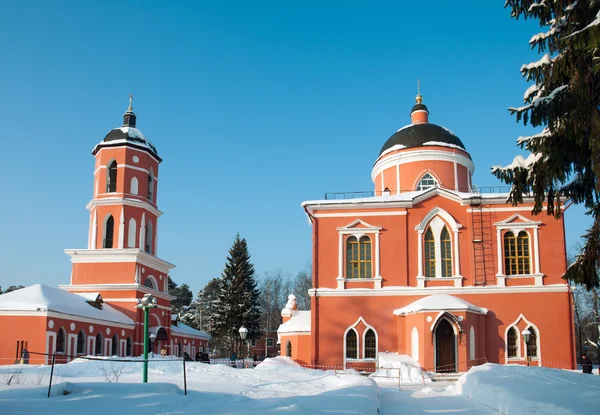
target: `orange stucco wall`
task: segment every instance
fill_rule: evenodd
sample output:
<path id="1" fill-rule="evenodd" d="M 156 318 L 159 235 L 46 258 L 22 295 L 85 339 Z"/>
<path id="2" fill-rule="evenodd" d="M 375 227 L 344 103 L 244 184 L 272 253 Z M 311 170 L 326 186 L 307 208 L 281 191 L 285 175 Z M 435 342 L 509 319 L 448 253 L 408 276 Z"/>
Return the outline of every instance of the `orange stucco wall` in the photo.
<path id="1" fill-rule="evenodd" d="M 455 295 L 473 304 L 490 310 L 487 315 L 461 312 L 452 313 L 465 319 L 459 323 L 463 332 L 458 341 L 458 369 L 463 371 L 472 365 L 486 362 L 505 363 L 505 335 L 507 328 L 518 320 L 521 314 L 525 317 L 516 324 L 520 333 L 527 325 L 526 320 L 537 327 L 539 333 L 541 363 L 546 366 L 565 368 L 573 368 L 573 354 L 568 293 L 504 294 Z M 360 317 L 377 332 L 379 342 L 377 348 L 379 352 L 388 351 L 412 355 L 411 336 L 413 327 L 417 328 L 419 335 L 419 363 L 425 369 L 434 371 L 434 356 L 432 324 L 439 312 L 427 312 L 404 316 L 393 316 L 393 311 L 417 300 L 422 296 L 378 296 L 374 297 L 317 297 L 316 317 L 319 321 L 318 329 L 312 333 L 319 345 L 317 354 L 313 359 L 313 364 L 339 366 L 344 362 L 344 334 L 346 329 L 354 325 Z M 470 327 L 474 328 L 476 349 L 474 362 L 469 356 Z M 358 324 L 359 352 L 363 353 L 361 342 L 365 328 L 363 324 Z M 359 363 L 367 363 L 360 354 L 358 361 L 352 362 L 355 366 Z M 524 358 L 508 361 L 508 363 L 524 363 Z M 282 355 L 285 344 L 282 339 Z M 426 321 L 429 316 L 433 321 Z"/>

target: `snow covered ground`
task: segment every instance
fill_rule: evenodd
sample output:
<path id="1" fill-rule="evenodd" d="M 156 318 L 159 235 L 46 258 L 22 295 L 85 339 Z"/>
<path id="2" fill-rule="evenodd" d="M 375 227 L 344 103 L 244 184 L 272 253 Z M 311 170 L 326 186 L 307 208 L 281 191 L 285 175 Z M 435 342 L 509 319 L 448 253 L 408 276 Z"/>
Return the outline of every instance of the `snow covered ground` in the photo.
<path id="1" fill-rule="evenodd" d="M 63 414 L 110 415 L 143 413 L 156 415 L 195 414 L 270 414 L 291 412 L 297 414 L 374 414 L 465 413 L 477 415 L 501 414 L 596 414 L 600 405 L 600 376 L 555 369 L 487 364 L 473 368 L 456 382 L 415 382 L 419 376 L 412 361 L 399 356 L 388 356 L 391 364 L 399 367 L 402 379 L 395 378 L 389 387 L 380 387 L 370 378 L 353 371 L 325 371 L 302 368 L 286 358 L 268 359 L 253 369 L 236 369 L 224 364 L 187 363 L 188 396 L 183 393 L 183 368 L 182 361 L 158 358 L 149 363 L 149 384 L 141 384 L 142 362 L 129 363 L 77 360 L 66 365 L 56 365 L 51 398 L 47 398 L 49 367 L 36 365 L 0 366 L 0 414 L 12 415 Z M 6 385 L 7 374 L 16 367 L 22 370 L 10 385 Z"/>
<path id="2" fill-rule="evenodd" d="M 75 361 L 66 365 L 57 366 L 51 399 L 47 399 L 47 367 L 28 365 L 27 372 L 22 374 L 21 381 L 27 380 L 28 384 L 5 385 L 0 376 L 0 414 L 64 414 L 109 415 L 142 413 L 149 414 L 265 414 L 287 412 L 298 414 L 314 414 L 334 412 L 338 414 L 377 414 L 379 405 L 379 388 L 373 381 L 355 372 L 337 373 L 333 371 L 312 370 L 285 364 L 285 358 L 269 359 L 254 369 L 236 369 L 220 364 L 187 363 L 187 379 L 188 395 L 184 397 L 182 362 L 178 361 L 156 360 L 149 363 L 149 384 L 141 384 L 141 363 L 111 363 L 100 361 Z M 118 382 L 114 382 L 114 373 L 122 370 Z M 36 385 L 40 375 L 44 375 L 40 387 Z M 112 377 L 113 382 L 108 382 L 107 377 Z"/>
<path id="3" fill-rule="evenodd" d="M 497 410 L 501 413 L 513 415 L 528 414 L 551 414 L 555 415 L 594 414 L 600 413 L 600 376 L 549 368 L 514 365 L 507 366 L 488 363 L 473 368 L 459 379 L 456 384 L 456 390 L 458 394 L 484 404 Z"/>

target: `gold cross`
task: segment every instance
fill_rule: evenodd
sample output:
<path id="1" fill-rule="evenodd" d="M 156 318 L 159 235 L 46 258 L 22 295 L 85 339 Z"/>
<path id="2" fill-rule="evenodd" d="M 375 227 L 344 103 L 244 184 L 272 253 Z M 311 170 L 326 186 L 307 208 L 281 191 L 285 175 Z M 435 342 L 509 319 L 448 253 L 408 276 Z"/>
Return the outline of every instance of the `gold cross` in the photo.
<path id="1" fill-rule="evenodd" d="M 128 111 L 132 111 L 132 105 L 133 95 L 131 94 L 129 94 L 129 106 Z"/>

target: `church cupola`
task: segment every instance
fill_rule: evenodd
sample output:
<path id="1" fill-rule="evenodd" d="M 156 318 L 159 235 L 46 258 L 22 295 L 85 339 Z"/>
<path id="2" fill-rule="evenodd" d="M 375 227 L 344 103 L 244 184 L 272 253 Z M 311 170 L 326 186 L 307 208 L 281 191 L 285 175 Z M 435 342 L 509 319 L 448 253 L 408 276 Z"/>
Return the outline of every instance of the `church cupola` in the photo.
<path id="1" fill-rule="evenodd" d="M 131 93 L 129 96 L 129 105 L 128 109 L 124 114 L 124 119 L 122 127 L 131 127 L 135 128 L 136 126 L 136 116 L 133 112 L 132 105 L 132 101 L 133 97 Z"/>
<path id="2" fill-rule="evenodd" d="M 412 124 L 427 123 L 428 119 L 429 112 L 427 107 L 423 103 L 422 105 L 423 98 L 420 92 L 420 82 L 418 82 L 418 93 L 416 97 L 416 104 L 412 107 L 410 115 L 411 116 Z"/>
<path id="3" fill-rule="evenodd" d="M 375 192 L 376 196 L 399 194 L 403 192 L 423 191 L 433 187 L 448 189 L 463 192 L 469 192 L 471 188 L 471 178 L 474 171 L 474 165 L 469 154 L 460 138 L 447 128 L 428 122 L 429 110 L 423 103 L 423 99 L 419 88 L 415 104 L 410 111 L 411 123 L 400 128 L 384 143 L 374 164 L 371 176 L 375 186 Z"/>

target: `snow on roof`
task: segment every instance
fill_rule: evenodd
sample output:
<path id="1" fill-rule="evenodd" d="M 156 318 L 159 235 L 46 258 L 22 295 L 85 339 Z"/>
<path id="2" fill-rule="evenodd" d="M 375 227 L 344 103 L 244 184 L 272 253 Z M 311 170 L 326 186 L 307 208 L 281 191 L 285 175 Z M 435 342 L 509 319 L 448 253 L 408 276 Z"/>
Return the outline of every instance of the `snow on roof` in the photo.
<path id="1" fill-rule="evenodd" d="M 135 325 L 134 321 L 122 313 L 116 310 L 109 305 L 104 303 L 101 309 L 96 308 L 87 303 L 87 297 L 60 289 L 51 287 L 41 284 L 36 284 L 28 287 L 5 294 L 0 295 L 0 310 L 11 311 L 52 311 L 72 315 L 75 321 L 78 317 L 82 317 L 99 320 L 130 325 Z"/>
<path id="2" fill-rule="evenodd" d="M 458 149 L 466 152 L 466 149 L 465 149 L 461 146 L 449 143 L 442 142 L 436 141 L 428 141 L 423 143 L 423 146 L 443 146 Z"/>
<path id="3" fill-rule="evenodd" d="M 509 192 L 501 193 L 488 193 L 462 192 L 440 187 L 431 187 L 427 189 L 419 191 L 410 191 L 384 196 L 376 196 L 348 199 L 337 199 L 315 200 L 304 201 L 300 206 L 315 205 L 332 205 L 369 203 L 386 202 L 411 202 L 417 197 L 429 192 L 444 192 L 448 194 L 454 195 L 464 200 L 468 200 L 476 196 L 483 199 L 507 199 L 509 195 Z"/>
<path id="4" fill-rule="evenodd" d="M 280 325 L 277 331 L 278 335 L 285 334 L 302 333 L 311 332 L 311 311 L 309 310 L 307 311 L 294 311 L 291 318 L 286 322 Z"/>
<path id="5" fill-rule="evenodd" d="M 487 309 L 478 307 L 464 300 L 447 294 L 434 294 L 420 299 L 404 307 L 394 310 L 393 314 L 398 316 L 416 313 L 424 311 L 450 311 L 457 310 L 472 311 L 478 313 L 487 314 Z"/>
<path id="6" fill-rule="evenodd" d="M 211 340 L 211 336 L 207 333 L 199 330 L 197 330 L 180 322 L 179 322 L 177 326 L 173 325 L 171 327 L 172 334 L 186 336 L 191 336 L 207 340 Z"/>
<path id="7" fill-rule="evenodd" d="M 82 292 L 80 293 L 74 293 L 76 294 L 83 297 L 88 301 L 96 302 L 97 301 L 100 294 L 99 292 Z"/>

